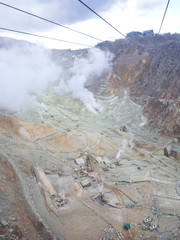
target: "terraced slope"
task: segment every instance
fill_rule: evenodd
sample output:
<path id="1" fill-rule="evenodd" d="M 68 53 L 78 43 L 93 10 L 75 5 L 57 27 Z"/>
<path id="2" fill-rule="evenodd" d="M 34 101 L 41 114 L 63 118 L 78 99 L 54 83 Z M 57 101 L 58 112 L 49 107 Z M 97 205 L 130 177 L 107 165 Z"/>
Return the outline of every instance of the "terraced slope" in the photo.
<path id="1" fill-rule="evenodd" d="M 66 94 L 59 96 L 50 91 L 43 97 L 39 98 L 40 102 L 46 105 L 46 112 L 40 105 L 32 106 L 28 111 L 16 114 L 12 117 L 6 115 L 6 120 L 1 114 L 0 152 L 2 157 L 10 165 L 14 172 L 22 201 L 22 207 L 43 239 L 103 239 L 109 236 L 113 239 L 166 239 L 172 238 L 176 239 L 180 236 L 179 227 L 180 210 L 179 181 L 180 163 L 174 159 L 163 156 L 163 151 L 149 142 L 140 140 L 130 132 L 123 132 L 118 126 L 119 122 L 114 123 L 104 109 L 109 109 L 112 113 L 116 103 L 122 113 L 127 112 L 132 118 L 136 107 L 140 111 L 140 106 L 131 104 L 126 95 L 119 99 L 113 96 L 103 96 L 99 94 L 104 88 L 101 86 L 97 95 L 102 107 L 101 111 L 95 114 L 87 110 L 80 101 L 72 98 L 71 94 Z M 124 222 L 129 222 L 131 227 L 130 231 L 123 229 Z M 82 167 L 76 163 L 80 157 L 84 162 Z M 133 126 L 139 126 L 140 119 L 136 119 Z M 8 236 L 8 225 L 3 235 Z M 121 123 L 127 119 L 123 116 Z M 7 220 L 5 211 L 3 217 Z M 146 220 L 149 215 L 150 221 Z M 124 104 L 125 100 L 129 105 Z"/>
<path id="2" fill-rule="evenodd" d="M 144 91 L 146 85 L 155 70 L 148 66 L 155 66 L 152 60 L 155 53 L 155 43 L 160 44 L 171 46 L 173 39 L 163 42 L 158 38 L 153 39 L 148 38 L 146 49 L 143 48 L 144 44 L 143 39 L 139 39 L 139 48 L 129 45 L 125 39 L 111 43 L 104 43 L 99 47 L 108 49 L 116 54 L 113 60 L 114 64 L 112 71 L 108 75 L 99 77 L 86 84 L 86 88 L 93 93 L 98 107 L 88 110 L 80 100 L 74 97 L 72 93 L 54 91 L 56 84 L 39 95 L 34 95 L 34 100 L 26 109 L 11 113 L 3 109 L 0 114 L 0 193 L 1 204 L 0 219 L 0 239 L 65 239 L 69 240 L 130 239 L 156 239 L 161 240 L 180 239 L 180 164 L 179 160 L 170 155 L 170 147 L 169 142 L 173 141 L 172 137 L 179 138 L 178 131 L 179 97 L 176 90 L 170 94 L 158 95 L 161 89 L 148 88 Z M 72 73 L 68 72 L 68 68 L 72 67 L 74 59 L 87 56 L 87 50 L 72 51 L 53 51 L 53 59 L 64 68 L 64 78 L 68 81 Z M 178 79 L 174 78 L 170 85 L 178 89 Z M 130 231 L 124 228 L 125 223 L 130 223 Z M 160 86 L 164 84 L 164 80 L 160 79 Z M 176 77 L 176 71 L 172 75 Z M 166 152 L 163 146 L 167 146 Z"/>

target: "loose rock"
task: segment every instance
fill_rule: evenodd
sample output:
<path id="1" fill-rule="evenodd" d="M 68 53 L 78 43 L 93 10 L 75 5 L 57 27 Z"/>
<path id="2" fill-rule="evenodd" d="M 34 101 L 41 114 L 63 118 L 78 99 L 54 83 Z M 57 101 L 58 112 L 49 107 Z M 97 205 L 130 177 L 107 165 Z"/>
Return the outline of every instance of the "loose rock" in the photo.
<path id="1" fill-rule="evenodd" d="M 110 161 L 106 156 L 103 160 L 103 161 L 106 165 L 110 165 L 111 162 Z"/>
<path id="2" fill-rule="evenodd" d="M 8 226 L 8 222 L 6 220 L 2 219 L 1 220 L 0 222 L 3 227 L 4 227 Z"/>
<path id="3" fill-rule="evenodd" d="M 90 187 L 91 186 L 91 182 L 87 179 L 86 179 L 82 181 L 81 180 L 81 185 L 85 188 L 86 187 Z"/>
<path id="4" fill-rule="evenodd" d="M 79 158 L 75 160 L 75 162 L 77 165 L 81 165 L 81 166 L 85 165 L 85 162 L 83 158 Z"/>
<path id="5" fill-rule="evenodd" d="M 100 157 L 96 157 L 96 161 L 99 163 L 103 163 L 103 159 Z"/>

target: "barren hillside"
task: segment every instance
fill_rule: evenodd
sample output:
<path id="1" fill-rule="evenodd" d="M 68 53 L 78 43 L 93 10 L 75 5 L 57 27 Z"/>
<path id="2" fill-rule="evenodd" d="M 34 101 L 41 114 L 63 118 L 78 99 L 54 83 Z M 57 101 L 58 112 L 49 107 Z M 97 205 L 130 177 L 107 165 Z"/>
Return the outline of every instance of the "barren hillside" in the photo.
<path id="1" fill-rule="evenodd" d="M 114 43 L 103 43 L 99 45 L 103 49 L 110 49 L 115 55 L 112 73 L 107 80 L 108 84 L 106 91 L 112 92 L 119 96 L 120 96 L 122 86 L 129 89 L 132 100 L 142 105 L 144 113 L 148 120 L 148 124 L 146 127 L 150 128 L 150 130 L 165 135 L 179 137 L 180 135 L 180 115 L 179 111 L 180 83 L 180 36 L 177 34 L 171 35 L 169 34 L 163 36 L 159 35 L 142 37 L 137 37 L 131 38 L 136 45 L 126 40 L 119 40 Z"/>
<path id="2" fill-rule="evenodd" d="M 126 239 L 137 240 L 159 239 L 158 240 L 180 239 L 180 105 L 180 39 L 179 34 L 174 35 L 138 37 L 131 39 L 136 44 L 130 43 L 127 39 L 101 43 L 94 50 L 49 50 L 45 53 L 35 48 L 35 53 L 38 52 L 38 60 L 30 45 L 21 42 L 19 49 L 17 41 L 14 48 L 6 42 L 0 45 L 1 66 L 6 67 L 2 78 L 0 102 L 1 106 L 0 115 L 0 239 L 23 239 L 108 240 Z M 2 89 L 6 90 L 5 80 L 10 81 L 11 88 L 5 95 Z M 20 62 L 9 61 L 8 56 L 15 56 Z"/>

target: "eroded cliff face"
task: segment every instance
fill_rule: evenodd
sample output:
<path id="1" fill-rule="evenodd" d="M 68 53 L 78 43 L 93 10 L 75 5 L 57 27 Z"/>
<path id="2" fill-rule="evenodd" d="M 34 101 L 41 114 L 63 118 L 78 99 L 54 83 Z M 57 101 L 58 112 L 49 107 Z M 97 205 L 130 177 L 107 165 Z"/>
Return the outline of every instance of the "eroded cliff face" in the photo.
<path id="1" fill-rule="evenodd" d="M 176 137 L 180 137 L 180 67 L 180 38 L 178 34 L 161 36 L 160 35 L 130 38 L 135 44 L 127 40 L 119 40 L 113 43 L 109 42 L 100 44 L 99 47 L 103 49 L 109 49 L 114 55 L 114 61 L 112 73 L 105 80 L 108 84 L 108 85 L 105 91 L 113 93 L 118 96 L 121 96 L 121 88 L 128 88 L 130 91 L 130 95 L 132 100 L 142 105 L 144 109 L 144 113 L 148 121 L 146 127 L 156 132 L 157 133 Z"/>

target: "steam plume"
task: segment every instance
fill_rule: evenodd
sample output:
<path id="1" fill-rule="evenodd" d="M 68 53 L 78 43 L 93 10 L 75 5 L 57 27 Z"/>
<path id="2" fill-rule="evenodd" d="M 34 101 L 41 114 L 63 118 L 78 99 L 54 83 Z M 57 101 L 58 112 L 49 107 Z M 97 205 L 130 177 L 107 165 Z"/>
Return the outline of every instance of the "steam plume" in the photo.
<path id="1" fill-rule="evenodd" d="M 121 154 L 125 152 L 127 144 L 128 143 L 127 140 L 124 139 L 122 142 L 122 148 L 121 146 L 117 154 L 116 155 L 116 159 L 118 160 L 120 158 Z"/>
<path id="2" fill-rule="evenodd" d="M 67 80 L 63 79 L 64 74 L 63 74 L 61 66 L 54 63 L 49 56 L 47 50 L 39 46 L 24 44 L 21 46 L 8 46 L 8 48 L 0 48 L 0 70 L 1 74 L 0 83 L 0 108 L 4 108 L 13 111 L 19 111 L 30 102 L 37 104 L 33 95 L 38 95 L 45 89 L 49 87 L 54 83 L 59 85 L 60 91 L 71 92 L 74 98 L 79 98 L 88 109 L 95 112 L 99 107 L 94 97 L 93 93 L 88 90 L 84 85 L 103 76 L 104 73 L 110 69 L 111 65 L 112 55 L 108 52 L 101 51 L 100 49 L 94 48 L 89 50 L 86 58 L 80 58 L 75 60 L 73 66 L 69 70 L 71 78 Z"/>
<path id="3" fill-rule="evenodd" d="M 58 80 L 60 72 L 60 67 L 57 67 L 50 59 L 46 50 L 38 46 L 24 45 L 23 44 L 22 48 L 19 46 L 7 48 L 0 48 L 0 70 L 1 74 L 0 83 L 0 107 L 13 111 L 18 111 L 30 101 L 31 99 L 30 95 L 38 93 L 48 87 L 53 82 Z"/>
<path id="4" fill-rule="evenodd" d="M 67 92 L 71 92 L 75 98 L 76 98 L 80 99 L 83 103 L 89 110 L 94 111 L 94 109 L 98 109 L 100 107 L 96 101 L 92 92 L 90 92 L 86 87 L 85 89 L 85 84 L 92 79 L 100 77 L 102 74 L 110 69 L 111 65 L 110 63 L 112 59 L 112 55 L 108 52 L 104 52 L 99 49 L 95 48 L 89 50 L 87 58 L 82 58 L 75 60 L 73 67 L 70 70 L 72 76 L 69 81 L 61 81 L 59 85 L 61 89 Z"/>

